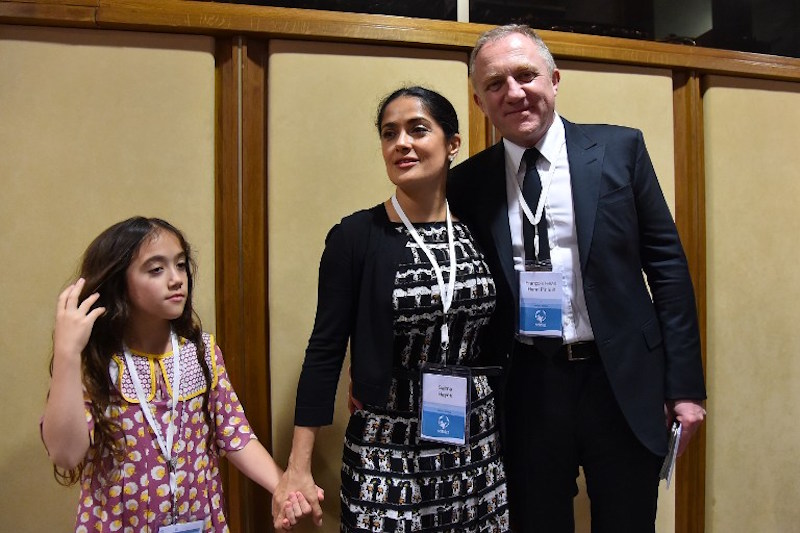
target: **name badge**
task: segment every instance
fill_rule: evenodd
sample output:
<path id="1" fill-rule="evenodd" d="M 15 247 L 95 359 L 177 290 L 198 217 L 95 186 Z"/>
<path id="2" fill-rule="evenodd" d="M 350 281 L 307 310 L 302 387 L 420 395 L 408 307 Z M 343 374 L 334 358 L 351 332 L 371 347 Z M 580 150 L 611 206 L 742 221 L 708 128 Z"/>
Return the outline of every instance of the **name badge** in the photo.
<path id="1" fill-rule="evenodd" d="M 157 533 L 203 533 L 204 529 L 204 520 L 199 520 L 191 522 L 160 527 Z"/>
<path id="2" fill-rule="evenodd" d="M 519 275 L 519 333 L 526 336 L 553 337 L 562 337 L 562 299 L 563 295 L 562 276 L 560 272 L 546 271 L 521 271 Z"/>
<path id="3" fill-rule="evenodd" d="M 419 438 L 423 440 L 460 445 L 466 444 L 466 437 L 469 433 L 468 422 L 468 408 L 470 404 L 470 383 L 471 375 L 468 367 L 458 366 L 424 365 L 422 369 L 421 381 L 422 387 L 422 398 L 420 404 Z"/>

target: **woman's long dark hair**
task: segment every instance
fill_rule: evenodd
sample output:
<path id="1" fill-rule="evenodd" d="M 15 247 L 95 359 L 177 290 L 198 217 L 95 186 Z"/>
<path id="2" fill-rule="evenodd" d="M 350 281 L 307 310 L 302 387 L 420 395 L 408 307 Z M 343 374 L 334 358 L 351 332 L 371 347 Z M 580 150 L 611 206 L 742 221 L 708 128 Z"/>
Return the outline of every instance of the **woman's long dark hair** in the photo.
<path id="1" fill-rule="evenodd" d="M 212 380 L 210 370 L 206 362 L 201 323 L 193 308 L 194 273 L 196 269 L 189 245 L 181 231 L 162 219 L 155 218 L 133 217 L 110 227 L 95 238 L 84 254 L 79 275 L 86 280 L 79 301 L 98 291 L 100 297 L 93 307 L 104 306 L 106 312 L 96 320 L 88 342 L 81 355 L 83 384 L 90 401 L 90 409 L 94 422 L 93 454 L 89 454 L 96 469 L 102 469 L 103 450 L 108 450 L 118 462 L 124 455 L 124 439 L 120 440 L 114 437 L 120 430 L 119 424 L 106 415 L 113 392 L 117 393 L 108 373 L 112 355 L 122 353 L 123 335 L 131 313 L 126 281 L 127 270 L 143 243 L 163 232 L 171 233 L 177 238 L 186 257 L 188 284 L 185 307 L 181 316 L 170 322 L 175 333 L 195 344 L 197 348 L 197 357 L 207 383 L 204 395 L 206 421 L 211 429 L 208 437 L 210 445 L 214 437 L 215 418 L 212 413 L 209 398 Z M 56 481 L 64 485 L 72 485 L 78 482 L 87 462 L 86 459 L 70 471 L 54 467 Z M 52 357 L 49 371 L 52 376 Z"/>

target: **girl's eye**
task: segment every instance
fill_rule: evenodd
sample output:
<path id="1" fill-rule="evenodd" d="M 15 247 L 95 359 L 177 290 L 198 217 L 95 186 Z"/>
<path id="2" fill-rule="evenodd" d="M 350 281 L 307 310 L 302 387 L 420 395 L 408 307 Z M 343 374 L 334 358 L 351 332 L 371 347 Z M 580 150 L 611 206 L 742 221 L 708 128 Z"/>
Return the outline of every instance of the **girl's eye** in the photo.
<path id="1" fill-rule="evenodd" d="M 395 135 L 395 132 L 391 130 L 385 130 L 381 132 L 381 138 L 384 140 L 388 140 L 392 139 Z"/>
<path id="2" fill-rule="evenodd" d="M 162 266 L 158 266 L 153 268 L 148 271 L 149 273 L 155 275 L 160 273 L 164 270 Z"/>
<path id="3" fill-rule="evenodd" d="M 178 269 L 183 271 L 186 270 L 187 266 L 186 262 L 184 261 L 180 261 L 182 262 L 178 262 L 176 266 Z"/>
<path id="4" fill-rule="evenodd" d="M 420 125 L 418 125 L 412 129 L 412 133 L 417 134 L 424 134 L 429 132 L 430 131 L 427 127 Z"/>

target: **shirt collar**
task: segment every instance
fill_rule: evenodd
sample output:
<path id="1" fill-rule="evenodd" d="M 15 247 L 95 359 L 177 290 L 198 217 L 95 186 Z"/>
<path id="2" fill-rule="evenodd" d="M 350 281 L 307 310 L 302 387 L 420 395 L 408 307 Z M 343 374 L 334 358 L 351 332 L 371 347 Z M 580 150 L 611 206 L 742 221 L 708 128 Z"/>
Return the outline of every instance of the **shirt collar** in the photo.
<path id="1" fill-rule="evenodd" d="M 553 163 L 558 155 L 563 143 L 565 142 L 565 134 L 563 122 L 557 112 L 554 112 L 554 118 L 553 122 L 539 142 L 535 146 L 549 164 Z M 504 145 L 507 159 L 511 164 L 513 168 L 519 171 L 523 156 L 526 148 L 520 146 L 505 138 L 503 138 Z"/>

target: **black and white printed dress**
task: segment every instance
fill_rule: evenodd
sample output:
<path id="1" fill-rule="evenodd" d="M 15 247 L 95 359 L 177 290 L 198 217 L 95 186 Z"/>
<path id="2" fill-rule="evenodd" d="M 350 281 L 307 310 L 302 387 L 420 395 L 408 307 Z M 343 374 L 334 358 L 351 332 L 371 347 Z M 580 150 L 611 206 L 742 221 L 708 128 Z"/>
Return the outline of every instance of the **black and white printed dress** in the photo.
<path id="1" fill-rule="evenodd" d="M 495 400 L 485 375 L 473 375 L 472 381 L 469 443 L 467 447 L 419 441 L 417 428 L 420 393 L 419 367 L 425 361 L 441 363 L 440 335 L 442 305 L 434 271 L 427 257 L 401 223 L 395 229 L 407 237 L 407 244 L 396 275 L 393 295 L 394 321 L 393 373 L 389 399 L 385 408 L 366 406 L 352 415 L 346 431 L 343 455 L 341 531 L 346 532 L 504 532 L 509 530 L 506 481 L 498 430 L 495 424 Z M 478 337 L 495 307 L 495 285 L 466 225 L 456 222 L 454 228 L 458 267 L 453 302 L 447 318 L 451 337 L 447 364 L 475 365 L 478 354 Z M 445 284 L 449 278 L 450 266 L 446 223 L 414 224 L 423 240 L 433 252 L 444 273 Z"/>

